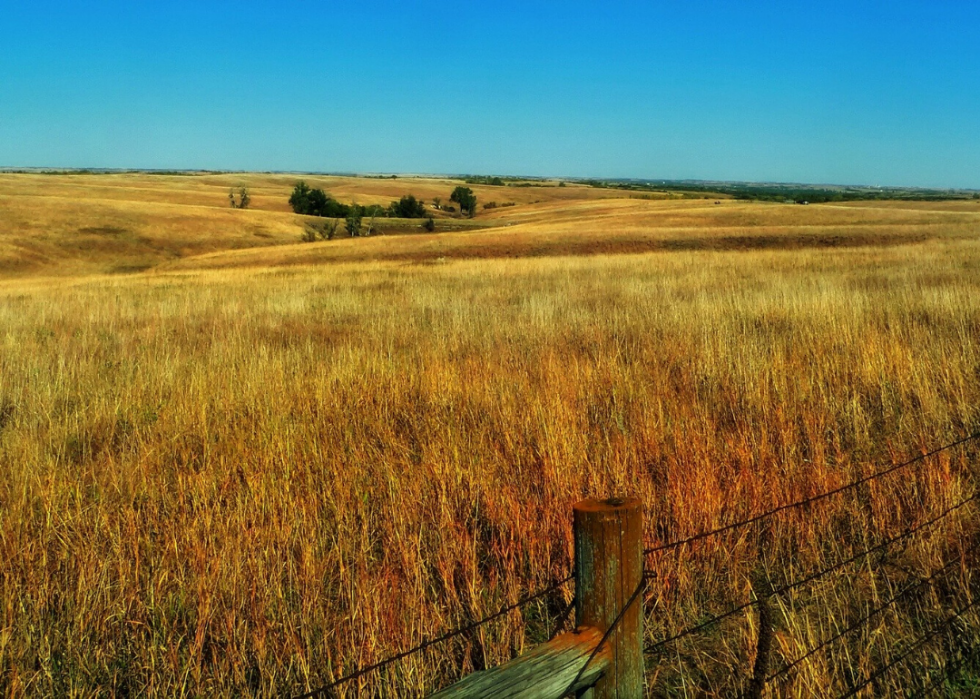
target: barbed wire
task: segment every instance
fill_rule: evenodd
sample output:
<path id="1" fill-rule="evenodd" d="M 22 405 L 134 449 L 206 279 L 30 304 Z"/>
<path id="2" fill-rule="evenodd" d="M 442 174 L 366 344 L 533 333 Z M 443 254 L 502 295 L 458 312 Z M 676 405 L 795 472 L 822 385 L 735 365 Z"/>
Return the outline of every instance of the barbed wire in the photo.
<path id="1" fill-rule="evenodd" d="M 374 672 L 405 658 L 423 651 L 432 646 L 440 644 L 453 638 L 473 631 L 496 619 L 520 608 L 533 601 L 553 592 L 572 580 L 574 576 L 574 572 L 563 579 L 554 583 L 548 587 L 526 596 L 512 604 L 508 605 L 480 620 L 448 632 L 432 639 L 427 639 L 415 647 L 400 652 L 374 664 L 354 671 L 328 684 L 300 695 L 296 696 L 292 699 L 310 699 L 324 695 L 337 687 L 367 674 Z"/>
<path id="2" fill-rule="evenodd" d="M 770 596 L 778 596 L 808 584 L 861 559 L 891 546 L 940 521 L 970 503 L 980 498 L 980 494 L 976 494 L 958 502 L 944 510 L 938 515 L 907 530 L 901 534 L 881 542 L 831 566 L 773 590 Z M 724 613 L 707 620 L 647 647 L 645 652 L 652 653 L 663 647 L 687 636 L 695 634 L 758 604 L 758 600 L 751 600 Z"/>
<path id="3" fill-rule="evenodd" d="M 980 498 L 980 494 L 975 494 L 960 501 L 944 510 L 938 515 L 907 530 L 901 534 L 886 540 L 847 559 L 839 562 L 821 571 L 784 586 L 772 594 L 780 594 L 805 585 L 860 559 L 887 548 L 896 543 L 906 539 L 920 531 L 940 521 L 960 509 Z"/>
<path id="4" fill-rule="evenodd" d="M 674 635 L 644 648 L 644 653 L 653 653 L 658 651 L 662 648 L 687 636 L 696 634 L 739 613 L 756 605 L 758 600 L 751 600 L 732 609 L 722 614 L 713 617 L 692 627 L 689 627 Z"/>
<path id="5" fill-rule="evenodd" d="M 860 628 L 900 599 L 932 582 L 939 577 L 946 574 L 955 564 L 960 562 L 961 557 L 950 561 L 924 578 L 906 587 L 844 630 L 825 640 L 809 650 L 803 655 L 786 665 L 778 671 L 765 678 L 767 683 L 786 675 L 792 670 L 821 650 L 836 642 L 848 634 Z M 977 549 L 980 544 L 975 544 L 960 556 L 967 556 Z"/>
<path id="6" fill-rule="evenodd" d="M 980 432 L 975 432 L 967 436 L 900 463 L 850 482 L 837 488 L 800 500 L 778 506 L 768 511 L 752 516 L 747 519 L 643 550 L 644 556 L 677 548 L 750 525 L 784 511 L 804 507 L 858 487 L 864 484 L 926 460 L 939 454 L 979 438 Z"/>
<path id="7" fill-rule="evenodd" d="M 882 677 L 895 667 L 906 659 L 919 649 L 952 625 L 955 620 L 960 618 L 963 613 L 980 603 L 980 597 L 957 610 L 940 625 L 931 632 L 915 641 L 907 649 L 870 675 L 861 684 L 853 687 L 839 698 L 846 699 L 856 694 L 865 687 Z"/>
<path id="8" fill-rule="evenodd" d="M 576 603 L 576 599 L 574 596 L 559 614 L 552 632 L 548 638 L 553 638 L 559 634 L 563 629 L 570 614 Z"/>
<path id="9" fill-rule="evenodd" d="M 635 590 L 617 615 L 613 622 L 604 633 L 599 642 L 573 680 L 566 691 L 569 695 L 584 674 L 589 665 L 601 649 L 625 615 L 626 611 L 630 608 L 643 591 L 650 576 L 645 570 Z"/>
<path id="10" fill-rule="evenodd" d="M 779 506 L 741 521 L 643 550 L 643 556 L 674 549 L 753 524 L 787 510 L 805 507 L 829 498 L 918 463 L 980 437 L 980 432 L 975 432 L 958 440 L 823 493 Z M 471 632 L 558 589 L 574 578 L 574 572 L 561 580 L 519 600 L 476 622 L 460 627 L 368 666 L 354 671 L 327 685 L 297 696 L 293 699 L 311 699 L 325 694 L 339 686 L 458 636 Z M 885 548 L 942 519 L 979 496 L 974 495 L 949 508 L 936 517 L 837 564 L 773 591 L 772 595 L 779 595 L 818 579 L 853 562 Z M 757 604 L 758 600 L 752 600 L 647 647 L 645 652 L 653 652 L 684 637 L 700 632 Z M 614 622 L 607 630 L 572 684 L 577 682 L 613 631 L 629 607 L 640 594 L 651 574 L 645 572 L 640 584 Z M 767 681 L 788 671 L 818 650 L 853 629 L 849 629 L 821 645 L 771 677 Z M 553 636 L 561 629 L 574 604 L 574 599 L 561 614 Z M 875 679 L 873 675 L 862 687 Z M 870 614 L 862 623 L 870 619 Z M 879 672 L 887 670 L 890 665 Z"/>
<path id="11" fill-rule="evenodd" d="M 976 660 L 980 647 L 976 646 L 972 646 L 958 661 L 946 664 L 943 668 L 944 672 L 925 687 L 917 692 L 911 699 L 923 699 L 933 690 L 946 680 L 952 678 L 954 674 L 960 671 L 968 662 Z"/>

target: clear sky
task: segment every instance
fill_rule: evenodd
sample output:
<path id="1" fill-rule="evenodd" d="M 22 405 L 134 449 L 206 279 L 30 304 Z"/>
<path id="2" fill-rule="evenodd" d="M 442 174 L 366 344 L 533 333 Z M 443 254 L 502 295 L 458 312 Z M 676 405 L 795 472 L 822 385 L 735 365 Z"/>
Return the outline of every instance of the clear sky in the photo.
<path id="1" fill-rule="evenodd" d="M 141 2 L 0 1 L 0 166 L 159 168 L 500 174 L 782 181 L 980 188 L 980 3 L 974 0 L 774 2 L 672 0 L 668 2 L 354 2 Z"/>

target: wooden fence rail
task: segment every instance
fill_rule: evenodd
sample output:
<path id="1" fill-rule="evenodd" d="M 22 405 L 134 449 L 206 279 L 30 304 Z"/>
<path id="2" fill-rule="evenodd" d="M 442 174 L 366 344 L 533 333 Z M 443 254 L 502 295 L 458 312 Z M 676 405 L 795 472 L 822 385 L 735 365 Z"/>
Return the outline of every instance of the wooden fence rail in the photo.
<path id="1" fill-rule="evenodd" d="M 536 647 L 524 655 L 494 668 L 474 673 L 435 695 L 439 699 L 489 698 L 560 699 L 569 695 L 591 699 L 632 699 L 641 697 L 643 688 L 642 595 L 636 594 L 643 581 L 643 534 L 642 507 L 639 499 L 584 500 L 574 505 L 576 629 Z"/>

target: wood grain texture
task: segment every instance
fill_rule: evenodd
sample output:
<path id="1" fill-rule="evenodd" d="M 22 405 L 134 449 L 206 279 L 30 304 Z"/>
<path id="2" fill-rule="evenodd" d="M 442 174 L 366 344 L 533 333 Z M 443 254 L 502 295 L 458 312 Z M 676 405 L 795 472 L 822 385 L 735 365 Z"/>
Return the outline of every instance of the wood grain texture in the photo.
<path id="1" fill-rule="evenodd" d="M 578 624 L 599 629 L 604 632 L 614 624 L 643 579 L 642 532 L 642 504 L 637 498 L 628 499 L 584 500 L 574 506 L 576 573 L 576 611 Z M 610 666 L 594 685 L 595 699 L 641 698 L 643 689 L 642 618 L 642 598 L 638 597 L 623 614 L 604 646 L 610 654 Z"/>
<path id="2" fill-rule="evenodd" d="M 537 646 L 527 654 L 491 669 L 471 674 L 459 682 L 432 696 L 439 699 L 472 699 L 481 697 L 499 699 L 519 698 L 524 699 L 559 699 L 593 684 L 608 667 L 611 656 L 608 641 L 589 663 L 589 658 L 598 646 L 603 634 L 599 629 L 585 627 L 559 636 L 547 643 Z M 578 675 L 588 662 L 587 670 Z"/>

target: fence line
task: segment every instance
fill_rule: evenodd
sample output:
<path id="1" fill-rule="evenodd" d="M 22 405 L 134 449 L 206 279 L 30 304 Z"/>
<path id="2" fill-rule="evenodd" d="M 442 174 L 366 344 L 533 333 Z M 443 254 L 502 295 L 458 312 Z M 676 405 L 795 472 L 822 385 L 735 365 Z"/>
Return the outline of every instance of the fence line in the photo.
<path id="1" fill-rule="evenodd" d="M 977 655 L 980 647 L 976 646 L 972 646 L 966 654 L 957 661 L 948 663 L 942 667 L 943 673 L 913 696 L 913 699 L 922 699 L 939 686 L 944 681 L 951 678 L 955 674 L 961 670 L 969 661 L 977 659 Z"/>
<path id="2" fill-rule="evenodd" d="M 636 601 L 645 588 L 649 577 L 645 570 L 643 575 L 635 590 L 617 615 L 614 621 L 603 634 L 599 642 L 575 677 L 570 686 L 571 687 L 575 686 L 582 677 L 586 670 L 612 634 L 615 630 L 627 611 Z"/>
<path id="3" fill-rule="evenodd" d="M 852 688 L 839 698 L 846 699 L 856 694 L 862 689 L 882 677 L 917 650 L 936 637 L 947 628 L 966 611 L 980 603 L 980 597 L 957 610 L 938 627 L 925 636 L 921 637 L 908 648 L 885 665 L 870 675 L 863 683 Z"/>
<path id="4" fill-rule="evenodd" d="M 741 521 L 642 550 L 641 557 L 680 548 L 686 545 L 748 526 L 787 510 L 808 506 L 920 463 L 939 454 L 980 438 L 980 432 L 975 432 L 958 440 L 825 492 L 793 502 L 784 504 Z M 455 629 L 371 665 L 354 671 L 324 686 L 301 695 L 294 699 L 309 699 L 326 694 L 337 687 L 458 636 L 469 633 L 492 621 L 518 609 L 557 590 L 577 576 L 574 568 L 570 575 L 536 592 L 526 595 L 517 601 L 480 620 Z M 979 492 L 948 507 L 937 515 L 842 561 L 773 590 L 768 597 L 781 595 L 806 585 L 846 566 L 890 547 L 937 523 L 980 497 Z M 864 625 L 902 597 L 944 575 L 957 560 L 952 560 L 923 579 L 905 588 L 843 631 L 822 642 L 765 679 L 763 685 L 786 675 L 816 653 Z M 955 612 L 941 625 L 925 636 L 919 638 L 902 653 L 874 672 L 861 684 L 852 688 L 843 697 L 850 697 L 889 672 L 948 627 L 966 611 L 980 603 L 980 598 Z M 636 588 L 591 651 L 567 690 L 576 687 L 593 661 L 598 656 L 628 610 L 641 596 L 647 582 L 655 573 L 644 570 Z M 668 645 L 688 636 L 693 635 L 759 604 L 757 598 L 643 648 L 644 653 L 656 653 Z M 578 591 L 575 598 L 559 615 L 553 637 L 563 628 L 567 617 L 578 598 Z M 946 663 L 946 672 L 937 682 L 942 681 L 964 663 L 965 658 L 958 663 Z M 973 552 L 980 544 L 974 544 L 961 557 Z"/>
<path id="5" fill-rule="evenodd" d="M 825 640 L 765 679 L 767 683 L 785 675 L 818 652 L 839 640 L 848 634 L 861 627 L 873 618 L 891 606 L 897 601 L 912 592 L 923 587 L 938 578 L 948 573 L 955 563 L 960 562 L 961 559 L 955 559 L 948 562 L 928 576 L 906 587 L 844 630 Z M 965 556 L 977 550 L 980 543 L 976 543 L 961 555 Z"/>
<path id="6" fill-rule="evenodd" d="M 503 608 L 480 620 L 448 632 L 432 639 L 427 639 L 415 647 L 400 652 L 364 668 L 359 669 L 328 684 L 300 695 L 296 696 L 292 699 L 311 699 L 322 696 L 340 686 L 360 677 L 383 668 L 405 658 L 423 651 L 432 646 L 440 644 L 453 638 L 473 631 L 556 590 L 572 580 L 574 576 L 574 572 L 565 578 L 551 585 L 532 594 L 527 595 L 516 602 Z"/>
<path id="7" fill-rule="evenodd" d="M 744 520 L 644 550 L 644 556 L 673 549 L 750 525 L 784 511 L 804 507 L 850 490 L 873 480 L 886 476 L 915 464 L 923 462 L 927 459 L 976 439 L 980 438 L 980 431 L 972 434 L 896 465 L 858 479 L 839 487 L 801 500 L 781 505 L 770 510 L 750 517 Z"/>
<path id="8" fill-rule="evenodd" d="M 901 534 L 891 538 L 822 570 L 782 586 L 772 591 L 769 596 L 778 596 L 813 582 L 831 573 L 907 538 L 945 518 L 957 510 L 980 498 L 980 493 L 958 502 L 935 517 L 912 528 Z M 758 599 L 754 599 L 670 637 L 645 648 L 645 652 L 656 652 L 665 646 L 689 635 L 693 635 L 758 604 Z"/>

